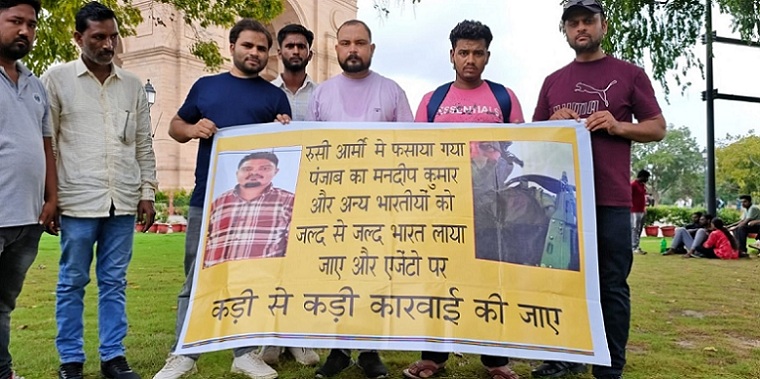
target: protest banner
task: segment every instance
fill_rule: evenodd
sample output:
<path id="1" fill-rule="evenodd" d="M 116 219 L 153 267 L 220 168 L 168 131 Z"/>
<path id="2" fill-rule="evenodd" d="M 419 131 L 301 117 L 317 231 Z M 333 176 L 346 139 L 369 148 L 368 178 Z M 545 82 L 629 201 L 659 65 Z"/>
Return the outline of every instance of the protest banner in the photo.
<path id="1" fill-rule="evenodd" d="M 609 364 L 599 300 L 592 163 L 589 134 L 579 122 L 562 121 L 529 124 L 317 123 L 268 124 L 221 129 L 215 138 L 194 286 L 177 353 L 183 354 L 257 345 L 446 351 Z"/>

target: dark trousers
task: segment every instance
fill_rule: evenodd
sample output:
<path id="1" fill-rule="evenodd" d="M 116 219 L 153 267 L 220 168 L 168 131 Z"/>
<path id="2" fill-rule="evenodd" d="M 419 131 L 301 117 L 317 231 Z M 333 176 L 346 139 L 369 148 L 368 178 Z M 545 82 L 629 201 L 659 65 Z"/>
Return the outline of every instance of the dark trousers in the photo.
<path id="1" fill-rule="evenodd" d="M 734 236 L 738 243 L 739 251 L 747 253 L 747 235 L 750 233 L 760 233 L 760 225 L 746 226 L 747 225 L 736 228 L 734 231 Z"/>
<path id="2" fill-rule="evenodd" d="M 619 242 L 630 234 L 631 226 L 631 215 L 628 207 L 608 207 L 598 206 L 596 209 L 599 277 L 600 285 L 600 299 L 607 341 L 611 357 L 611 366 L 594 366 L 592 371 L 595 377 L 610 375 L 621 375 L 626 362 L 625 352 L 629 333 L 631 311 L 630 302 L 630 289 L 627 282 L 627 278 L 631 270 L 633 258 L 630 244 Z"/>
<path id="3" fill-rule="evenodd" d="M 498 357 L 485 355 L 481 355 L 481 363 L 485 366 L 490 368 L 504 366 L 508 364 L 509 360 L 507 357 Z M 444 363 L 448 360 L 449 353 L 445 352 L 437 352 L 423 351 L 421 355 L 421 360 L 429 360 L 434 362 L 439 365 Z"/>
<path id="4" fill-rule="evenodd" d="M 715 253 L 713 248 L 706 248 L 702 246 L 698 246 L 695 250 L 704 258 L 718 259 L 719 258 Z"/>
<path id="5" fill-rule="evenodd" d="M 11 327 L 11 314 L 16 306 L 16 301 L 22 289 L 27 272 L 37 256 L 38 246 L 42 231 L 42 227 L 36 223 L 31 225 L 0 228 L 0 378 L 9 377 L 12 371 L 12 358 L 9 350 Z"/>

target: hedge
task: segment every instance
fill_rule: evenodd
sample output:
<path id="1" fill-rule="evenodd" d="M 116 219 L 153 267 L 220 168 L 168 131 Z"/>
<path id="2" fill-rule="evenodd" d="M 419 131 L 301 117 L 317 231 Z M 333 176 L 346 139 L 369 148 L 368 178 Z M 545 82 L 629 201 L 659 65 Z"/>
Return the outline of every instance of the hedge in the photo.
<path id="1" fill-rule="evenodd" d="M 651 225 L 657 223 L 679 226 L 691 223 L 691 215 L 696 212 L 706 213 L 704 209 L 696 208 L 684 208 L 672 206 L 657 205 L 659 206 L 646 207 L 645 225 Z M 741 214 L 739 210 L 728 208 L 718 209 L 718 215 L 726 224 L 730 224 L 739 220 Z"/>

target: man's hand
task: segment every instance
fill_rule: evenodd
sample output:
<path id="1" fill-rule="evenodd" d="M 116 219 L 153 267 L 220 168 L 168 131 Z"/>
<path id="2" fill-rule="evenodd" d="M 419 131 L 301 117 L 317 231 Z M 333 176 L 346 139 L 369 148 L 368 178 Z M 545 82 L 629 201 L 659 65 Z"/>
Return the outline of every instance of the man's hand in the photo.
<path id="1" fill-rule="evenodd" d="M 276 117 L 275 122 L 279 122 L 284 125 L 289 124 L 291 120 L 291 118 L 289 115 L 285 114 L 278 114 Z"/>
<path id="2" fill-rule="evenodd" d="M 576 112 L 569 108 L 562 108 L 558 110 L 553 114 L 552 115 L 549 120 L 568 120 L 573 119 L 577 121 L 580 121 L 580 117 Z"/>
<path id="3" fill-rule="evenodd" d="M 138 204 L 137 211 L 137 222 L 144 225 L 143 229 L 143 233 L 147 232 L 154 223 L 156 214 L 153 201 L 145 200 L 140 200 Z"/>
<path id="4" fill-rule="evenodd" d="M 198 138 L 207 139 L 212 137 L 216 133 L 218 129 L 214 122 L 206 118 L 203 118 L 193 125 L 193 126 L 189 132 L 189 136 L 192 138 Z"/>
<path id="5" fill-rule="evenodd" d="M 43 226 L 45 231 L 49 234 L 57 236 L 60 230 L 59 217 L 57 207 L 57 202 L 51 202 L 49 201 L 44 203 L 40 216 L 38 221 L 41 226 Z"/>
<path id="6" fill-rule="evenodd" d="M 593 132 L 599 130 L 606 130 L 608 134 L 613 135 L 619 135 L 621 130 L 621 126 L 620 124 L 609 111 L 599 111 L 594 113 L 587 118 L 586 124 L 586 128 L 589 132 Z"/>

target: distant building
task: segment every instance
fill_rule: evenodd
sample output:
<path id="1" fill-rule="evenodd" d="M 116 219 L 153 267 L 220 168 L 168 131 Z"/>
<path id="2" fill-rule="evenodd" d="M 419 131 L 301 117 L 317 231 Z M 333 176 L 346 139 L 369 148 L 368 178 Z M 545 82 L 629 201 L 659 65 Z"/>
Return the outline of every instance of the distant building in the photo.
<path id="1" fill-rule="evenodd" d="M 186 144 L 179 144 L 168 136 L 169 122 L 184 100 L 191 86 L 199 77 L 210 74 L 201 61 L 190 54 L 190 48 L 197 35 L 216 40 L 224 56 L 229 58 L 228 30 L 196 28 L 186 25 L 182 17 L 173 7 L 150 0 L 136 0 L 132 3 L 141 10 L 144 20 L 136 29 L 136 35 L 124 38 L 119 46 L 116 62 L 145 80 L 149 79 L 157 92 L 156 103 L 151 107 L 152 123 L 155 130 L 154 147 L 157 158 L 158 178 L 161 190 L 190 189 L 194 186 L 194 170 L 198 142 L 192 141 Z M 356 0 L 284 0 L 285 11 L 268 25 L 274 37 L 282 26 L 293 23 L 300 23 L 315 33 L 314 57 L 306 70 L 315 81 L 320 82 L 340 72 L 334 49 L 337 28 L 345 21 L 356 17 L 357 7 Z M 262 76 L 268 79 L 276 77 L 281 69 L 281 63 L 277 57 L 277 45 L 275 37 L 268 64 Z"/>

